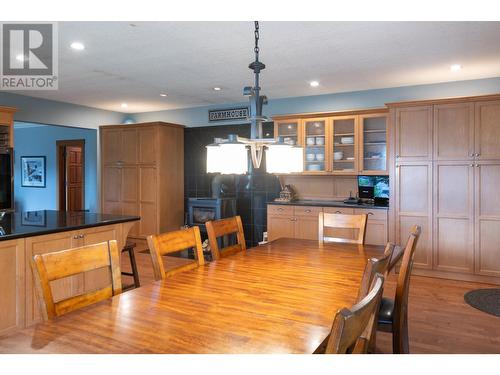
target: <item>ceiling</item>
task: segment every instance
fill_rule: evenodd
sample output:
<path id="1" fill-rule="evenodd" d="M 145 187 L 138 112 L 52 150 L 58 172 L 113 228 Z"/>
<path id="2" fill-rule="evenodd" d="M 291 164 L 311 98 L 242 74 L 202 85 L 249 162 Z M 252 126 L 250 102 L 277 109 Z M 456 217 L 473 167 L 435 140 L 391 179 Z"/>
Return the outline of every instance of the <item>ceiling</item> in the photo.
<path id="1" fill-rule="evenodd" d="M 253 22 L 59 22 L 59 91 L 25 91 L 21 94 L 116 111 L 133 113 L 243 101 L 242 86 L 252 85 L 253 77 L 248 65 L 253 59 Z M 500 22 L 260 22 L 261 60 L 268 66 L 261 74 L 261 84 L 263 91 L 270 99 L 392 87 L 500 76 Z M 68 46 L 76 40 L 85 44 L 85 51 L 75 51 Z M 464 68 L 456 73 L 450 70 L 451 64 L 460 64 Z M 318 80 L 320 85 L 314 88 L 309 85 L 310 80 Z M 214 86 L 222 87 L 222 91 L 213 91 Z M 160 92 L 166 92 L 169 96 L 161 97 Z M 123 102 L 128 104 L 127 108 L 120 108 Z"/>

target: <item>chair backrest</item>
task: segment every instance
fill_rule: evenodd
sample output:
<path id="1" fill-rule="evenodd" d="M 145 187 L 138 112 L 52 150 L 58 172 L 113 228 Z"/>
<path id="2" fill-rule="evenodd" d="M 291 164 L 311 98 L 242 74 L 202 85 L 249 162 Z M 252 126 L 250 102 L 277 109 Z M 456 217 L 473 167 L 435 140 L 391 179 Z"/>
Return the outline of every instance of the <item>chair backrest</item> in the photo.
<path id="1" fill-rule="evenodd" d="M 338 354 L 354 353 L 353 352 L 359 340 L 370 336 L 371 332 L 366 332 L 371 322 L 375 321 L 374 317 L 378 310 L 383 292 L 384 277 L 380 274 L 376 274 L 370 292 L 359 302 L 350 309 L 344 308 L 337 312 L 326 348 L 325 353 Z M 368 345 L 364 344 L 357 346 L 362 348 L 360 353 L 367 353 Z"/>
<path id="2" fill-rule="evenodd" d="M 177 273 L 196 268 L 204 264 L 204 259 L 199 228 L 195 226 L 190 228 L 154 235 L 147 236 L 147 240 L 152 260 L 155 280 L 159 280 L 164 279 Z M 182 258 L 176 258 L 170 257 L 173 263 L 179 263 L 166 271 L 162 257 L 163 256 L 185 250 L 194 248 L 194 253 L 195 259 L 192 261 L 188 261 Z M 176 260 L 179 262 L 174 262 Z"/>
<path id="3" fill-rule="evenodd" d="M 391 243 L 387 243 L 383 255 L 379 258 L 374 258 L 368 259 L 363 275 L 361 282 L 360 287 L 358 291 L 357 301 L 359 301 L 367 295 L 369 291 L 376 274 L 382 274 L 386 278 L 388 271 L 389 262 L 392 256 L 395 246 Z"/>
<path id="4" fill-rule="evenodd" d="M 407 319 L 407 311 L 410 279 L 416 246 L 421 233 L 421 229 L 420 226 L 415 226 L 412 231 L 406 244 L 398 277 L 397 283 L 394 307 L 393 330 L 397 330 L 402 331 L 405 324 L 405 319 Z"/>
<path id="5" fill-rule="evenodd" d="M 334 214 L 321 212 L 319 215 L 319 235 L 318 237 L 320 242 L 337 242 L 359 244 L 364 244 L 366 228 L 367 216 L 366 214 L 353 215 L 345 214 Z M 359 231 L 356 239 L 341 238 L 325 236 L 324 233 L 324 228 L 333 228 L 356 229 Z"/>
<path id="6" fill-rule="evenodd" d="M 243 227 L 240 216 L 232 217 L 213 221 L 209 221 L 205 223 L 208 235 L 210 247 L 213 259 L 217 260 L 223 257 L 242 251 L 246 250 L 245 238 L 244 236 Z M 237 244 L 223 248 L 219 248 L 218 238 L 231 234 L 236 234 L 237 240 Z"/>
<path id="7" fill-rule="evenodd" d="M 388 272 L 392 271 L 397 264 L 403 256 L 404 252 L 407 247 L 409 239 L 410 241 L 411 236 L 409 236 L 407 240 L 407 242 L 404 247 L 399 246 L 395 246 L 394 250 L 393 255 L 391 258 L 388 270 Z M 414 233 L 417 237 L 417 241 L 420 234 L 420 227 L 417 225 L 413 225 L 410 231 L 410 235 Z"/>
<path id="8" fill-rule="evenodd" d="M 120 264 L 119 254 L 116 240 L 55 252 L 34 255 L 30 262 L 33 274 L 38 301 L 43 319 L 47 320 L 66 313 L 111 297 L 122 292 Z M 53 297 L 50 282 L 74 275 L 106 267 L 110 269 L 111 277 L 111 284 L 104 286 L 103 288 L 56 302 Z"/>

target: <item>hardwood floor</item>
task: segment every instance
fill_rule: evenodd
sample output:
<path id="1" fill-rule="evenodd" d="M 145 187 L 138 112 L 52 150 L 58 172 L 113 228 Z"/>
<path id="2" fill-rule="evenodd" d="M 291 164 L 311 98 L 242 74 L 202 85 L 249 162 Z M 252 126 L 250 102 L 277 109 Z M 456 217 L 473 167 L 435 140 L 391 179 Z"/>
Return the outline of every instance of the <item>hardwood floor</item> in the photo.
<path id="1" fill-rule="evenodd" d="M 411 280 L 409 304 L 409 319 L 410 353 L 500 353 L 500 318 L 479 311 L 466 304 L 463 299 L 463 294 L 472 289 L 493 287 L 492 285 L 432 278 L 417 276 L 413 276 Z M 146 285 L 154 280 L 150 254 L 141 252 L 147 248 L 146 243 L 137 242 L 136 253 L 141 285 Z M 391 335 L 383 332 L 377 332 L 377 353 L 392 353 Z M 387 281 L 384 294 L 392 297 L 395 289 L 396 275 L 392 274 Z M 122 270 L 131 270 L 128 259 L 125 254 L 122 258 Z M 127 284 L 131 282 L 131 278 L 124 276 L 123 281 Z"/>

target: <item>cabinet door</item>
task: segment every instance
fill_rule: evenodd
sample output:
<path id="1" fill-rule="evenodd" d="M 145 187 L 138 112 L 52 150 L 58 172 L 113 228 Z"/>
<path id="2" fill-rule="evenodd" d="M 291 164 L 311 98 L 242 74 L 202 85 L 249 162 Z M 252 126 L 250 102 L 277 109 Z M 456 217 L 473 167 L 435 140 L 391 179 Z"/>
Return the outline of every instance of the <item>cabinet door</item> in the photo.
<path id="1" fill-rule="evenodd" d="M 102 129 L 100 143 L 101 141 L 101 156 L 103 164 L 115 164 L 121 161 L 122 155 L 122 129 L 117 129 L 105 128 L 107 129 Z"/>
<path id="2" fill-rule="evenodd" d="M 332 137 L 331 141 L 332 145 L 332 172 L 336 174 L 356 174 L 358 170 L 358 145 L 359 141 L 358 130 L 358 116 L 338 116 L 332 118 Z"/>
<path id="3" fill-rule="evenodd" d="M 123 166 L 121 176 L 122 177 L 121 184 L 121 195 L 120 199 L 121 203 L 122 213 L 124 215 L 139 216 L 139 168 L 136 166 Z M 139 234 L 139 224 L 137 221 L 133 226 L 129 233 L 130 236 L 135 236 Z"/>
<path id="4" fill-rule="evenodd" d="M 328 154 L 329 145 L 328 144 L 328 119 L 324 118 L 310 118 L 312 119 L 303 120 L 304 144 L 304 171 L 309 173 L 324 172 L 327 170 L 328 162 L 329 159 Z"/>
<path id="5" fill-rule="evenodd" d="M 380 209 L 354 209 L 355 214 L 367 214 L 367 224 L 365 238 L 365 244 L 374 245 L 381 245 L 385 246 L 388 241 L 388 214 L 386 210 Z"/>
<path id="6" fill-rule="evenodd" d="M 113 165 L 104 165 L 102 172 L 102 209 L 103 213 L 114 214 L 122 214 L 121 197 L 122 175 L 122 167 Z"/>
<path id="7" fill-rule="evenodd" d="M 500 100 L 497 101 L 481 102 L 476 103 L 475 112 L 475 152 L 479 160 L 494 159 L 500 159 L 500 149 L 499 145 L 500 133 Z"/>
<path id="8" fill-rule="evenodd" d="M 157 209 L 157 169 L 153 167 L 140 166 L 139 169 L 139 215 L 141 218 L 139 225 L 139 235 L 143 237 L 154 234 L 157 234 L 158 230 Z"/>
<path id="9" fill-rule="evenodd" d="M 276 137 L 283 137 L 283 141 L 288 144 L 295 145 L 302 145 L 301 129 L 302 131 L 300 120 L 281 120 L 279 121 L 275 121 L 275 133 Z"/>
<path id="10" fill-rule="evenodd" d="M 16 329 L 23 328 L 25 320 L 25 284 L 24 280 L 25 270 L 24 238 L 20 240 L 4 241 L 0 242 L 0 282 L 2 290 L 0 294 L 0 335 Z"/>
<path id="11" fill-rule="evenodd" d="M 295 220 L 294 231 L 294 237 L 300 239 L 305 239 L 318 240 L 318 235 L 319 213 L 322 212 L 322 207 L 312 206 L 294 206 L 294 216 Z"/>
<path id="12" fill-rule="evenodd" d="M 363 115 L 359 117 L 359 144 L 360 148 L 358 156 L 359 156 L 359 162 L 358 160 L 359 169 L 362 174 L 375 175 L 388 173 L 387 160 L 387 116 L 384 114 L 374 114 L 370 115 Z"/>
<path id="13" fill-rule="evenodd" d="M 157 127 L 146 127 L 144 128 L 140 128 L 138 132 L 139 142 L 139 163 L 144 164 L 155 164 L 157 156 Z"/>
<path id="14" fill-rule="evenodd" d="M 434 106 L 434 160 L 467 160 L 473 158 L 474 148 L 474 104 L 470 103 L 460 103 L 456 104 L 443 104 Z"/>
<path id="15" fill-rule="evenodd" d="M 268 216 L 267 231 L 268 229 L 268 237 L 269 241 L 271 241 L 280 238 L 294 238 L 294 222 L 292 217 L 282 216 Z"/>
<path id="16" fill-rule="evenodd" d="M 396 211 L 396 241 L 398 245 L 404 246 L 410 233 L 410 229 L 412 225 L 420 225 L 422 228 L 422 233 L 418 242 L 414 259 L 414 265 L 423 268 L 432 268 L 432 162 L 405 162 L 396 165 L 395 185 Z"/>
<path id="17" fill-rule="evenodd" d="M 434 226 L 434 268 L 438 270 L 466 273 L 473 273 L 474 268 L 473 239 L 473 233 L 474 225 L 473 221 L 474 171 L 474 165 L 468 162 L 439 162 L 434 165 Z"/>
<path id="18" fill-rule="evenodd" d="M 122 163 L 129 164 L 136 164 L 138 157 L 138 133 L 136 128 L 132 128 L 130 129 L 125 129 L 121 130 L 121 139 L 120 160 Z"/>
<path id="19" fill-rule="evenodd" d="M 30 266 L 30 261 L 33 255 L 65 250 L 75 247 L 81 246 L 81 242 L 78 238 L 78 233 L 70 231 L 61 233 L 32 237 L 25 239 L 26 263 L 26 325 L 28 326 L 40 320 L 39 308 L 34 289 L 33 284 L 32 272 Z M 84 289 L 83 275 L 76 275 L 51 282 L 51 287 L 54 299 L 56 301 L 74 296 L 83 293 Z"/>
<path id="20" fill-rule="evenodd" d="M 500 162 L 480 162 L 476 168 L 475 179 L 476 184 L 475 225 L 476 232 L 475 249 L 475 270 L 477 274 L 500 277 L 500 196 L 498 189 L 500 185 Z"/>
<path id="21" fill-rule="evenodd" d="M 395 149 L 396 161 L 427 160 L 432 160 L 432 106 L 413 106 L 415 107 L 396 108 L 395 129 L 396 142 Z"/>

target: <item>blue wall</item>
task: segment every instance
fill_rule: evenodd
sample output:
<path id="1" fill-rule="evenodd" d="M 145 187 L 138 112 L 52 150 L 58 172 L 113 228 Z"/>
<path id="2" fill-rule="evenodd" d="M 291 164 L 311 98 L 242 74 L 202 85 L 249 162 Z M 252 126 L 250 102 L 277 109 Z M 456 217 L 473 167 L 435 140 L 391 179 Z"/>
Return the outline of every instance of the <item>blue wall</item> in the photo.
<path id="1" fill-rule="evenodd" d="M 59 125 L 73 127 L 90 128 L 97 129 L 100 125 L 115 124 L 120 124 L 127 116 L 122 113 L 109 111 L 73 104 L 15 94 L 10 92 L 0 92 L 0 106 L 8 106 L 18 108 L 14 116 L 15 121 L 29 122 L 45 124 Z"/>
<path id="2" fill-rule="evenodd" d="M 22 210 L 57 209 L 57 173 L 56 140 L 85 139 L 85 208 L 93 212 L 98 211 L 97 166 L 97 130 L 55 126 L 38 126 L 34 124 L 15 122 L 14 138 L 15 144 L 14 187 L 16 210 Z M 46 188 L 21 187 L 21 165 L 20 160 L 21 156 L 46 156 Z"/>
<path id="3" fill-rule="evenodd" d="M 299 113 L 330 111 L 383 107 L 385 103 L 409 100 L 435 99 L 460 96 L 469 96 L 500 93 L 500 77 L 486 79 L 462 81 L 423 85 L 351 92 L 279 99 L 270 99 L 268 105 L 264 107 L 264 114 L 268 116 Z M 191 127 L 228 124 L 228 122 L 208 123 L 208 110 L 213 109 L 229 108 L 234 106 L 249 105 L 243 99 L 242 102 L 229 104 L 142 113 L 133 115 L 137 122 L 154 121 L 163 121 L 177 123 Z M 243 123 L 246 121 L 230 121 L 231 124 Z M 262 82 L 263 92 L 266 93 L 265 82 Z"/>

